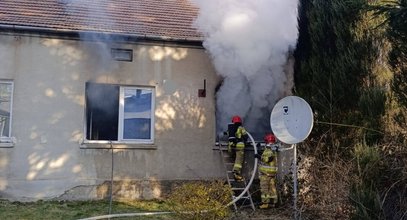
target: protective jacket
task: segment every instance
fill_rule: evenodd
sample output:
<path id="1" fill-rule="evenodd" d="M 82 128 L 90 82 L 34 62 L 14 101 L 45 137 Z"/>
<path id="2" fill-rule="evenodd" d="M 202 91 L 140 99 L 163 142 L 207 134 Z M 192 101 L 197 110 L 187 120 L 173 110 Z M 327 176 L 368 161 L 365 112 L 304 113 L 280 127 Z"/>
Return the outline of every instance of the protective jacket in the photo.
<path id="1" fill-rule="evenodd" d="M 229 124 L 228 127 L 228 133 L 227 131 L 229 138 L 228 136 L 229 145 L 228 149 L 229 151 L 233 149 L 231 148 L 236 148 L 236 150 L 243 150 L 248 137 L 247 132 L 244 127 L 238 123 L 236 124 Z"/>
<path id="2" fill-rule="evenodd" d="M 264 174 L 269 175 L 276 175 L 277 171 L 278 171 L 277 162 L 277 151 L 271 147 L 266 147 L 262 154 L 261 155 L 259 166 L 259 171 Z"/>

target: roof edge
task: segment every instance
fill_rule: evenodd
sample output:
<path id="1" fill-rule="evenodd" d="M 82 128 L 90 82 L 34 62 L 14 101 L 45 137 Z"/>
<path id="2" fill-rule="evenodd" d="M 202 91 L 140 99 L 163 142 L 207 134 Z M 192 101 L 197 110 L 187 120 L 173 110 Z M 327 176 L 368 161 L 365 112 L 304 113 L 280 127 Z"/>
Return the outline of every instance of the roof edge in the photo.
<path id="1" fill-rule="evenodd" d="M 102 32 L 90 31 L 77 30 L 57 29 L 40 27 L 30 26 L 16 25 L 4 24 L 0 24 L 0 32 L 10 32 L 22 34 L 29 34 L 50 35 L 59 37 L 79 40 L 86 41 L 106 41 L 122 43 L 129 42 L 148 42 L 152 43 L 157 42 L 169 43 L 178 45 L 183 46 L 188 46 L 199 47 L 203 48 L 203 43 L 202 39 L 187 39 L 189 38 L 182 39 L 178 39 L 174 38 L 157 36 L 139 35 L 130 34 L 122 33 Z"/>

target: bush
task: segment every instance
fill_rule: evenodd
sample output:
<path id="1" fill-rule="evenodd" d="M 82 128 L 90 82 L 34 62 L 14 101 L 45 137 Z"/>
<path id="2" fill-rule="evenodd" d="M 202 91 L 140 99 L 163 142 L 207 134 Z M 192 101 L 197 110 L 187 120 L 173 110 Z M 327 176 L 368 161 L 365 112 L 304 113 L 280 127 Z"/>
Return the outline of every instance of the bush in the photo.
<path id="1" fill-rule="evenodd" d="M 379 87 L 373 87 L 362 90 L 358 105 L 360 109 L 362 115 L 365 122 L 365 126 L 371 129 L 376 130 L 381 130 L 382 123 L 381 118 L 385 113 L 385 106 L 387 98 L 386 99 L 386 94 L 384 89 Z M 383 138 L 383 134 L 376 131 L 368 130 L 366 132 L 366 142 L 370 145 L 378 142 Z"/>
<path id="2" fill-rule="evenodd" d="M 369 146 L 365 144 L 356 144 L 354 151 L 357 167 L 357 173 L 358 175 L 351 188 L 350 197 L 355 208 L 355 212 L 353 214 L 352 219 L 383 219 L 383 214 L 381 206 L 381 201 L 379 192 L 377 188 L 381 180 L 384 173 L 384 165 L 381 160 L 379 147 L 375 146 Z"/>
<path id="3" fill-rule="evenodd" d="M 169 200 L 171 208 L 181 219 L 221 219 L 225 218 L 229 215 L 230 211 L 229 207 L 225 207 L 231 200 L 231 194 L 232 192 L 229 186 L 224 184 L 222 181 L 214 181 L 210 182 L 197 182 L 184 184 L 174 190 L 169 197 Z"/>
<path id="4" fill-rule="evenodd" d="M 359 220 L 364 220 L 383 219 L 383 218 L 380 206 L 380 197 L 376 189 L 371 185 L 362 184 L 360 185 L 356 185 L 352 188 L 351 193 L 351 198 L 355 208 L 355 211 L 350 219 Z"/>

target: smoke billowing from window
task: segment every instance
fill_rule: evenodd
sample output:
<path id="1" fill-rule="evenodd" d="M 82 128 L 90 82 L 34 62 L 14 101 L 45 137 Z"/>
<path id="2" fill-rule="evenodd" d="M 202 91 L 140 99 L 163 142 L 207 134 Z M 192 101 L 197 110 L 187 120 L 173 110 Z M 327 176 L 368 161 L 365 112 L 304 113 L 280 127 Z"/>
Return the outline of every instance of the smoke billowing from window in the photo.
<path id="1" fill-rule="evenodd" d="M 252 133 L 270 131 L 269 117 L 274 104 L 281 98 L 290 94 L 293 84 L 292 77 L 292 62 L 288 62 L 290 55 L 296 44 L 298 33 L 297 21 L 298 7 L 298 0 L 191 0 L 200 8 L 199 15 L 195 22 L 198 28 L 205 36 L 204 45 L 210 54 L 217 72 L 224 78 L 222 85 L 217 93 L 217 129 L 225 130 L 233 115 L 239 115 L 243 118 L 245 127 Z"/>

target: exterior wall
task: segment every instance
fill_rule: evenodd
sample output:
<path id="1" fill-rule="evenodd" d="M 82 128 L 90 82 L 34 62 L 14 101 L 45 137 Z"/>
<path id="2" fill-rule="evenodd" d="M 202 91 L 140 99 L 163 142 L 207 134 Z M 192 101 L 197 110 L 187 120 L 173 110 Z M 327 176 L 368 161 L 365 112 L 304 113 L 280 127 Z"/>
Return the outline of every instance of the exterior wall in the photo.
<path id="1" fill-rule="evenodd" d="M 93 199 L 102 197 L 106 192 L 106 182 L 111 180 L 112 164 L 115 184 L 115 193 L 119 196 L 134 198 L 139 197 L 160 197 L 164 188 L 160 183 L 173 181 L 209 179 L 223 177 L 222 167 L 218 152 L 212 150 L 215 140 L 215 103 L 214 92 L 218 79 L 208 56 L 202 48 L 185 48 L 170 46 L 131 43 L 123 44 L 108 44 L 92 41 L 80 41 L 65 39 L 53 39 L 52 37 L 0 35 L 0 79 L 11 79 L 14 83 L 12 135 L 15 139 L 13 146 L 0 148 L 0 197 L 21 200 L 50 199 L 60 197 L 72 199 Z M 85 93 L 85 85 L 87 81 L 128 85 L 145 85 L 155 87 L 156 96 L 155 105 L 155 142 L 153 146 L 142 146 L 131 144 L 114 143 L 113 160 L 109 144 L 97 144 L 84 142 L 85 119 L 84 115 Z M 133 49 L 133 62 L 114 61 L 110 57 L 110 48 Z M 205 78 L 207 93 L 205 98 L 198 98 L 198 90 L 203 88 Z M 144 190 L 150 196 L 143 195 Z"/>

